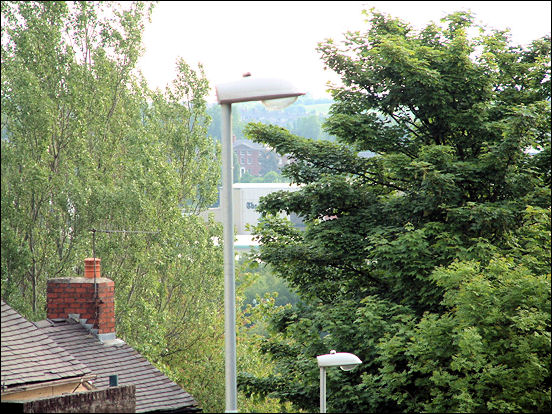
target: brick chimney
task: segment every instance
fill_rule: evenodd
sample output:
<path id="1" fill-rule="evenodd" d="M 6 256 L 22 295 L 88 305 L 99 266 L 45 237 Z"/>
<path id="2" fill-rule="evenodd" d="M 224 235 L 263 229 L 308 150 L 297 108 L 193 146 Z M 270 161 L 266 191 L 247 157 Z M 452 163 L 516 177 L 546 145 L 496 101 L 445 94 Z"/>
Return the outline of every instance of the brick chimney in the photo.
<path id="1" fill-rule="evenodd" d="M 100 276 L 100 258 L 86 258 L 84 277 L 48 279 L 47 284 L 47 319 L 66 319 L 70 318 L 77 319 L 94 333 L 102 341 L 115 339 L 114 289 L 114 281 Z"/>

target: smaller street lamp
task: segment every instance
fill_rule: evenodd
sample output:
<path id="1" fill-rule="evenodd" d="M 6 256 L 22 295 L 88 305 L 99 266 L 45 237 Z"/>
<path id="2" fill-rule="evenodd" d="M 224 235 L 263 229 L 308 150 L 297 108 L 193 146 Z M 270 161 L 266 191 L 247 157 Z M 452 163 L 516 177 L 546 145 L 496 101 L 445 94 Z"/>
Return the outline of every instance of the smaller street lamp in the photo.
<path id="1" fill-rule="evenodd" d="M 330 354 L 326 354 L 317 356 L 318 365 L 320 368 L 320 413 L 326 413 L 326 367 L 332 367 L 339 366 L 342 370 L 347 371 L 351 370 L 363 362 L 355 355 L 350 353 L 337 353 L 333 349 Z"/>

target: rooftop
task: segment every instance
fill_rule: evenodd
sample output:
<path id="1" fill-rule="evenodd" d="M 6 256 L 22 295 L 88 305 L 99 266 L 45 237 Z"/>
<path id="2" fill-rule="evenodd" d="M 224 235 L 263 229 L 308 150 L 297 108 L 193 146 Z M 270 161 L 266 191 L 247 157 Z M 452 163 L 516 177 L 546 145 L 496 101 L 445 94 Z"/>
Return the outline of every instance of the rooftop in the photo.
<path id="1" fill-rule="evenodd" d="M 196 412 L 201 410 L 194 398 L 166 376 L 135 350 L 119 339 L 101 341 L 78 317 L 70 317 L 66 319 L 48 319 L 34 323 L 30 322 L 2 301 L 1 348 L 1 370 L 2 392 L 30 387 L 39 384 L 57 383 L 64 381 L 80 382 L 83 378 L 99 389 L 110 387 L 110 376 L 117 375 L 118 386 L 134 385 L 136 390 L 136 412 Z"/>
<path id="2" fill-rule="evenodd" d="M 57 381 L 67 379 L 73 379 L 78 380 L 91 373 L 91 369 L 77 359 L 69 352 L 61 347 L 34 324 L 28 321 L 3 301 L 1 301 L 1 378 L 2 392 L 11 387 L 17 387 L 42 382 Z"/>
<path id="3" fill-rule="evenodd" d="M 40 323 L 40 330 L 66 351 L 85 364 L 97 377 L 93 384 L 99 388 L 108 387 L 110 375 L 118 375 L 118 385 L 136 385 L 136 412 L 161 411 L 188 412 L 201 410 L 194 398 L 156 368 L 136 351 L 121 340 L 101 342 L 81 324 L 70 319 L 65 320 L 47 320 Z"/>

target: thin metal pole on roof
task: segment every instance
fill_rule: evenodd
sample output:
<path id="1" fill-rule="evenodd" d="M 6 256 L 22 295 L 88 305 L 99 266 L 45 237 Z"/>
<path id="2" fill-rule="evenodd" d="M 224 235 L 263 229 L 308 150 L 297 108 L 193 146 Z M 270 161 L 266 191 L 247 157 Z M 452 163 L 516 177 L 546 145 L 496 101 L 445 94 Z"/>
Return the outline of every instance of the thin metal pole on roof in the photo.
<path id="1" fill-rule="evenodd" d="M 95 297 L 97 300 L 97 294 L 96 271 L 96 262 L 95 241 L 95 237 L 97 231 L 105 233 L 113 233 L 136 234 L 158 234 L 160 231 L 144 231 L 122 230 L 100 229 L 93 228 L 89 230 L 92 232 L 92 248 L 93 252 L 94 272 L 94 281 Z"/>
<path id="2" fill-rule="evenodd" d="M 102 229 L 91 229 L 91 231 L 97 231 L 107 233 L 121 233 L 140 234 L 157 234 L 160 232 L 158 231 L 140 231 L 124 230 L 120 230 Z"/>
<path id="3" fill-rule="evenodd" d="M 98 301 L 97 276 L 96 256 L 95 241 L 96 231 L 106 233 L 112 233 L 135 234 L 156 234 L 160 232 L 156 231 L 140 231 L 124 230 L 120 230 L 98 229 L 93 228 L 89 230 L 92 232 L 92 243 L 94 274 L 94 292 L 96 304 L 95 306 L 96 318 L 97 322 L 99 313 Z"/>
<path id="4" fill-rule="evenodd" d="M 94 285 L 95 299 L 97 302 L 98 296 L 97 288 L 96 275 L 96 264 L 95 245 L 95 241 L 96 229 L 92 229 L 93 236 L 92 241 L 93 258 L 94 270 Z"/>

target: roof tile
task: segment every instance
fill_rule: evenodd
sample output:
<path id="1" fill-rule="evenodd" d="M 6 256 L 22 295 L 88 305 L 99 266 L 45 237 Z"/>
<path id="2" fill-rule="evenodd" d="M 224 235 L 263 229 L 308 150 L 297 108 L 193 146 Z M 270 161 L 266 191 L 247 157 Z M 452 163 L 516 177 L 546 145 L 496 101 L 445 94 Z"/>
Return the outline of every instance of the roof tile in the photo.
<path id="1" fill-rule="evenodd" d="M 115 346 L 107 346 L 92 335 L 80 324 L 62 323 L 57 323 L 53 326 L 44 324 L 41 330 L 53 340 L 80 361 L 86 364 L 97 377 L 94 383 L 97 387 L 108 387 L 110 375 L 118 375 L 118 385 L 136 385 L 136 412 L 168 410 L 200 411 L 199 406 L 192 396 L 167 377 L 132 348 L 125 343 Z"/>
<path id="2" fill-rule="evenodd" d="M 42 332 L 33 324 L 28 321 L 3 301 L 1 301 L 1 381 L 2 387 L 19 386 L 33 382 L 42 381 L 48 381 L 75 377 L 79 378 L 90 373 L 90 369 L 79 361 L 68 352 L 60 348 L 55 342 Z"/>

